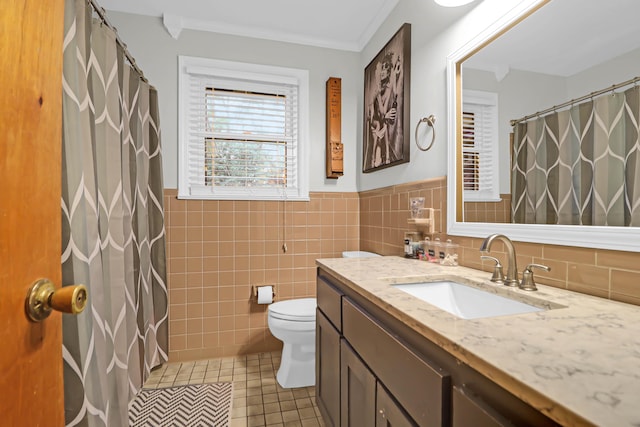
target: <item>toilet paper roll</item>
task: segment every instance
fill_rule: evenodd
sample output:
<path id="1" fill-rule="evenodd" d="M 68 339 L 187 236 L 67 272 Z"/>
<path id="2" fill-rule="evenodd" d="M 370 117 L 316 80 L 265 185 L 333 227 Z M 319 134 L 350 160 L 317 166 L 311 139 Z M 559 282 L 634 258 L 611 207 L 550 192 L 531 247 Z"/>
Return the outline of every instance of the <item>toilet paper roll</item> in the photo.
<path id="1" fill-rule="evenodd" d="M 262 286 L 258 287 L 258 304 L 271 304 L 273 301 L 273 286 Z"/>

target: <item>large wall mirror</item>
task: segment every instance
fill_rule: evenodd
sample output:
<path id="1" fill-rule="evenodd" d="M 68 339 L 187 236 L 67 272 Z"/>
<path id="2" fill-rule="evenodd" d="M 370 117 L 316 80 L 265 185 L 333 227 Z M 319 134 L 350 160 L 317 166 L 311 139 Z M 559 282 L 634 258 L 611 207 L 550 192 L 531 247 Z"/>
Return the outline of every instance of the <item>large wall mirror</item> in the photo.
<path id="1" fill-rule="evenodd" d="M 640 0 L 614 0 L 604 3 L 599 0 L 525 0 L 448 58 L 449 167 L 448 172 L 448 234 L 483 237 L 499 231 L 518 241 L 623 250 L 640 252 L 640 83 L 633 82 L 640 73 Z"/>

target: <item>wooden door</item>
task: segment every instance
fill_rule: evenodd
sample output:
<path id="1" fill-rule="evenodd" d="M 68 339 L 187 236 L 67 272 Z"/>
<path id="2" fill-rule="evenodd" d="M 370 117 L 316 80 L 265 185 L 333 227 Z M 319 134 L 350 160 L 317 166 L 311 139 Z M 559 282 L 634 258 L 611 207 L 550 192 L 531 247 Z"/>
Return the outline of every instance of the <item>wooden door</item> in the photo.
<path id="1" fill-rule="evenodd" d="M 1 425 L 9 426 L 56 426 L 64 424 L 61 339 L 61 318 L 59 313 L 54 313 L 42 323 L 31 323 L 25 315 L 24 304 L 27 291 L 33 282 L 46 276 L 59 286 L 61 278 L 61 225 L 60 208 L 61 186 L 61 124 L 63 0 L 2 0 L 0 11 L 0 287 L 0 402 Z"/>

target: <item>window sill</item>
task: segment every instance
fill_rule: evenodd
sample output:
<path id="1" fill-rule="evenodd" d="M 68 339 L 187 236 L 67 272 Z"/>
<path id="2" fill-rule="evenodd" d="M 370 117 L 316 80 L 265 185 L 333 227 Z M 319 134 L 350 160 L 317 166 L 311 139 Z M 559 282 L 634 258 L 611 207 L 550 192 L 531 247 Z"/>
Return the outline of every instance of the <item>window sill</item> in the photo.
<path id="1" fill-rule="evenodd" d="M 472 203 L 489 202 L 496 203 L 501 202 L 504 200 L 503 199 L 499 197 L 495 198 L 474 198 L 464 197 L 464 203 Z"/>
<path id="2" fill-rule="evenodd" d="M 185 200 L 217 200 L 240 201 L 310 201 L 309 195 L 290 196 L 282 197 L 283 196 L 261 195 L 192 195 L 178 194 L 176 199 Z"/>

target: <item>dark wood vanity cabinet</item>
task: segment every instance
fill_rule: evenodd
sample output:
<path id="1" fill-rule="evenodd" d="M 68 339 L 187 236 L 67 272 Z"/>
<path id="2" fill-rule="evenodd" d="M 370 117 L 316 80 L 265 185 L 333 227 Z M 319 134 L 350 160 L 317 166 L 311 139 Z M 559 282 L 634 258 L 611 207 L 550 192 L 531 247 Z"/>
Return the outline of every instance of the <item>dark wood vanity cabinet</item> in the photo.
<path id="1" fill-rule="evenodd" d="M 403 427 L 423 425 L 448 425 L 448 413 L 442 409 L 448 406 L 448 375 L 438 368 L 434 368 L 415 354 L 388 332 L 340 290 L 319 277 L 317 294 L 318 304 L 316 327 L 316 402 L 327 426 L 355 427 L 372 426 Z M 397 402 L 404 402 L 404 406 Z"/>
<path id="2" fill-rule="evenodd" d="M 410 328 L 380 307 L 318 268 L 317 293 L 318 299 L 316 349 L 316 401 L 326 425 L 333 427 L 360 427 L 451 426 L 455 427 L 480 426 L 551 426 L 558 425 L 542 414 Z"/>
<path id="3" fill-rule="evenodd" d="M 416 353 L 372 317 L 349 297 L 345 296 L 342 301 L 343 325 L 343 338 L 351 346 L 373 373 L 380 384 L 389 391 L 390 397 L 396 400 L 416 423 L 408 425 L 423 425 L 434 426 L 449 425 L 448 415 L 450 382 L 450 375 L 435 363 Z"/>

